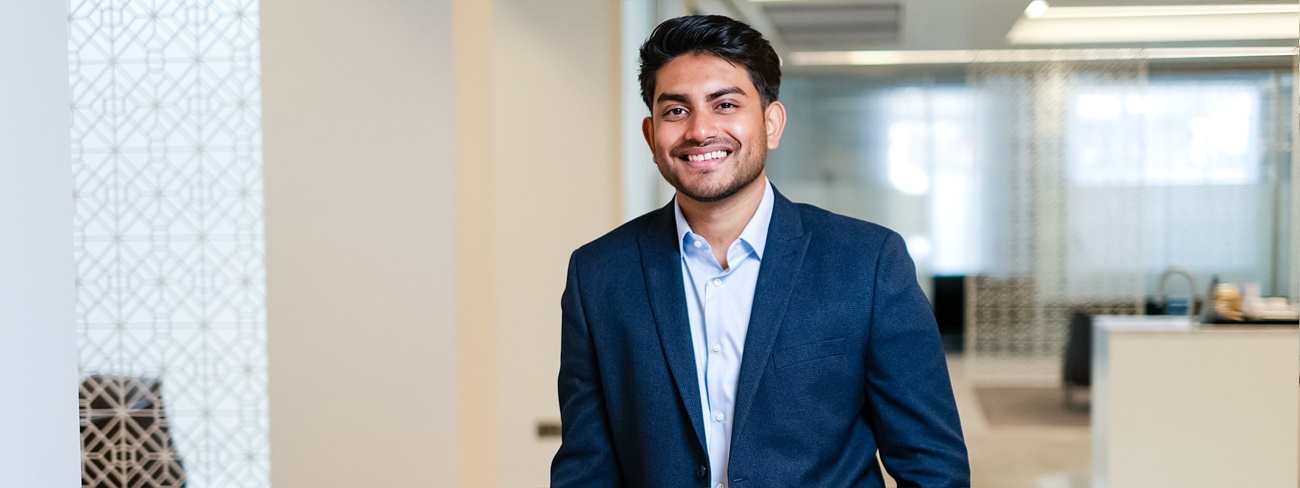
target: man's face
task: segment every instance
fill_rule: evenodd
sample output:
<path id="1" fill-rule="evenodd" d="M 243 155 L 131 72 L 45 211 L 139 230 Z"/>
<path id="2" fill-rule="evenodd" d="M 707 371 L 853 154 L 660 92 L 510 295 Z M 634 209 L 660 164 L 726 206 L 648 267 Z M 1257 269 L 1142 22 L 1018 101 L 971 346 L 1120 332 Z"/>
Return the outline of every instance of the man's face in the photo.
<path id="1" fill-rule="evenodd" d="M 758 181 L 764 170 L 767 151 L 778 146 L 785 119 L 784 109 L 778 101 L 763 107 L 757 90 L 744 67 L 710 54 L 684 54 L 666 63 L 657 73 L 651 114 L 643 123 L 643 132 L 661 174 L 682 195 L 698 202 L 716 202 L 726 199 Z"/>

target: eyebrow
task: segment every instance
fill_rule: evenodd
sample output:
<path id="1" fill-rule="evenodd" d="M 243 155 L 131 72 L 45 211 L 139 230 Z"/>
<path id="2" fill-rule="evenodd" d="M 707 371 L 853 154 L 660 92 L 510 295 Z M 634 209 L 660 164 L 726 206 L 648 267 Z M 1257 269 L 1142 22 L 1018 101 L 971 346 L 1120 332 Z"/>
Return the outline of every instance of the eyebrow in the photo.
<path id="1" fill-rule="evenodd" d="M 733 86 L 718 90 L 705 96 L 706 101 L 712 101 L 723 96 L 735 94 L 738 95 L 745 95 L 745 91 L 738 87 Z M 679 93 L 668 93 L 666 92 L 659 95 L 655 103 L 670 102 L 689 103 L 690 99 L 687 95 Z"/>
<path id="2" fill-rule="evenodd" d="M 745 93 L 742 89 L 738 87 L 733 86 L 726 88 L 713 92 L 706 96 L 706 101 L 711 101 L 726 95 L 745 95 Z"/>

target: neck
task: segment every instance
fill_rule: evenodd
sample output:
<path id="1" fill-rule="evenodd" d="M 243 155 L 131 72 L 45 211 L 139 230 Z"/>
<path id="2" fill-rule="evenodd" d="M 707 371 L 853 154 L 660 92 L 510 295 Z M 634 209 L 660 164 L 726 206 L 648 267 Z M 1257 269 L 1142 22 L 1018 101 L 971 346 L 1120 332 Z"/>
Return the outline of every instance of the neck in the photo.
<path id="1" fill-rule="evenodd" d="M 705 238 L 715 250 L 725 253 L 726 247 L 736 240 L 755 213 L 763 197 L 766 184 L 765 172 L 737 193 L 716 202 L 699 202 L 677 192 L 677 201 L 686 220 L 690 225 L 693 232 Z"/>

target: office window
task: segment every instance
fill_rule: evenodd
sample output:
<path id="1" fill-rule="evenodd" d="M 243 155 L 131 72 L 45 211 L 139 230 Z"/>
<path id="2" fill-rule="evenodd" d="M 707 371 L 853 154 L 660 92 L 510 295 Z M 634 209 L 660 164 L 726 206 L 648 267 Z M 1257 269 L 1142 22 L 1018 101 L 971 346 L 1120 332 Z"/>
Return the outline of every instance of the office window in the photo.
<path id="1" fill-rule="evenodd" d="M 887 177 L 891 187 L 902 194 L 925 197 L 926 210 L 926 230 L 905 236 L 909 251 L 916 260 L 936 275 L 972 273 L 980 267 L 978 248 L 967 244 L 981 236 L 977 200 L 979 177 L 974 154 L 973 104 L 970 95 L 960 86 L 932 86 L 928 87 L 902 87 L 883 91 L 876 111 L 887 124 L 887 138 L 884 146 Z"/>
<path id="2" fill-rule="evenodd" d="M 162 388 L 108 396 L 108 405 L 82 405 L 91 417 L 121 416 L 108 433 L 83 417 L 83 440 L 96 443 L 108 438 L 113 445 L 87 445 L 83 481 L 95 486 L 135 475 L 140 486 L 237 487 L 269 487 L 265 293 L 258 3 L 254 0 L 119 1 L 71 0 L 69 7 L 72 130 L 80 367 L 83 378 L 113 376 L 160 382 Z M 121 413 L 145 402 L 163 406 L 166 423 Z M 182 476 L 157 467 L 157 455 L 179 455 Z M 128 444 L 139 437 L 165 444 L 141 451 Z M 165 426 L 171 436 L 155 435 Z"/>
<path id="3" fill-rule="evenodd" d="M 979 210 L 980 174 L 975 151 L 977 131 L 972 94 L 958 82 L 900 83 L 876 84 L 853 78 L 805 76 L 792 76 L 783 82 L 782 99 L 786 100 L 789 118 L 780 148 L 770 153 L 769 175 L 786 196 L 890 227 L 902 235 L 917 266 L 920 281 L 927 287 L 930 274 L 957 274 L 978 272 L 981 265 L 980 247 L 971 244 L 982 236 Z"/>
<path id="4" fill-rule="evenodd" d="M 1263 95 L 1259 82 L 1216 80 L 1210 76 L 1194 80 L 1153 80 L 1145 87 L 1080 86 L 1069 107 L 1068 123 L 1073 128 L 1066 133 L 1069 182 L 1075 185 L 1115 186 L 1122 185 L 1212 185 L 1251 184 L 1259 182 L 1262 156 L 1260 102 Z M 1143 137 L 1097 137 L 1117 126 L 1137 128 Z M 1140 164 L 1127 164 L 1135 158 Z"/>
<path id="5" fill-rule="evenodd" d="M 1267 293 L 1284 293 L 1276 259 L 1274 245 L 1287 246 L 1285 242 L 1275 242 L 1278 211 L 1275 192 L 1286 190 L 1278 187 L 1286 142 L 1285 119 L 1277 119 L 1279 104 L 1289 100 L 1289 80 L 1270 73 L 1153 75 L 1146 84 L 1127 87 L 1103 86 L 1082 82 L 1077 85 L 1066 106 L 1065 174 L 1070 196 L 1068 207 L 1072 274 L 1107 272 L 1138 272 L 1149 276 L 1148 289 L 1155 289 L 1154 279 L 1166 265 L 1190 266 L 1202 284 L 1213 274 L 1232 281 L 1262 283 Z M 1136 235 L 1139 248 L 1117 252 L 1114 242 L 1116 232 Z"/>

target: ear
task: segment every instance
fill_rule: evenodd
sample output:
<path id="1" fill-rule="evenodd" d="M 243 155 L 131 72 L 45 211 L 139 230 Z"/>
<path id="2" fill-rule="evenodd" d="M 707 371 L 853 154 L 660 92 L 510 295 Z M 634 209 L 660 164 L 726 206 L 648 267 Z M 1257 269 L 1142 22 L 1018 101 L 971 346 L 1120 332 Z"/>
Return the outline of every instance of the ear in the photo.
<path id="1" fill-rule="evenodd" d="M 654 130 L 652 117 L 644 117 L 642 125 L 642 131 L 646 142 L 653 155 L 655 149 L 654 144 Z"/>
<path id="2" fill-rule="evenodd" d="M 779 101 L 774 101 L 765 108 L 765 124 L 767 139 L 767 145 L 769 150 L 775 149 L 779 146 L 780 140 L 786 121 L 786 112 L 783 105 Z"/>

